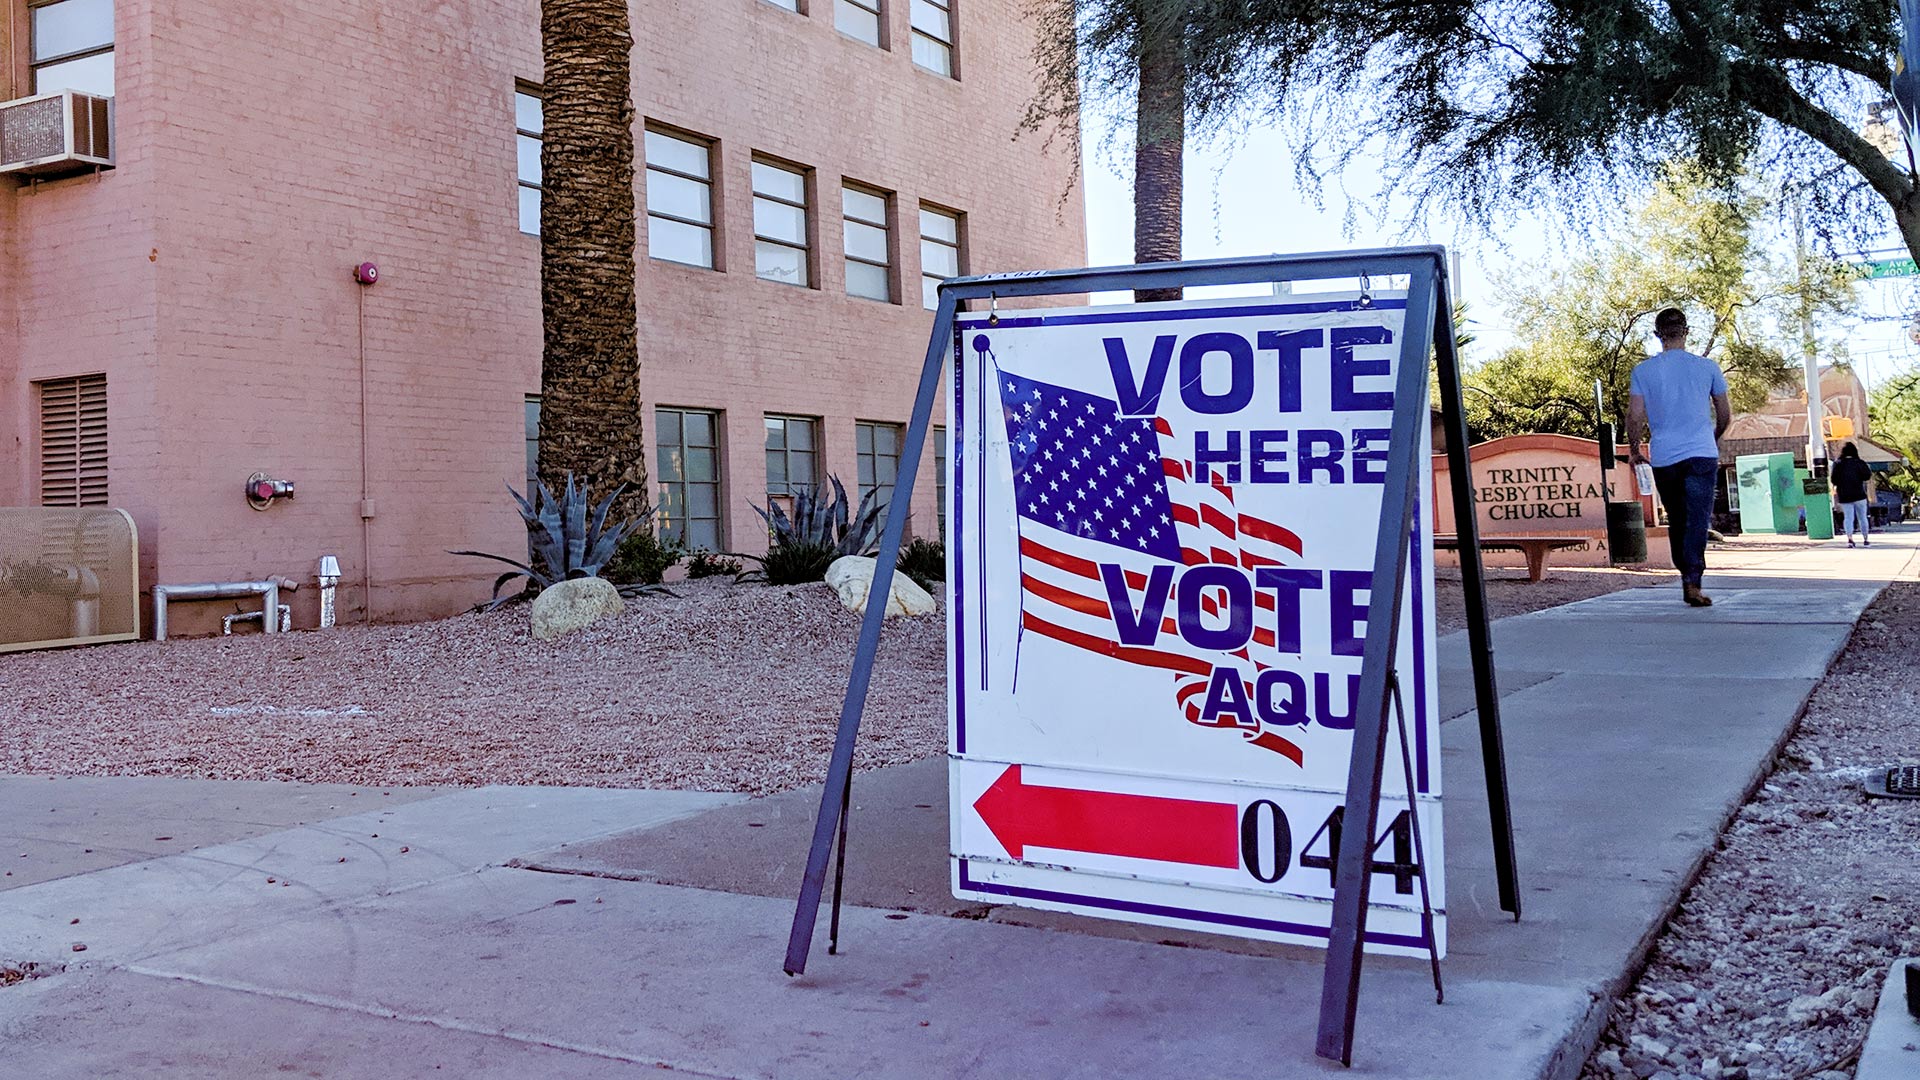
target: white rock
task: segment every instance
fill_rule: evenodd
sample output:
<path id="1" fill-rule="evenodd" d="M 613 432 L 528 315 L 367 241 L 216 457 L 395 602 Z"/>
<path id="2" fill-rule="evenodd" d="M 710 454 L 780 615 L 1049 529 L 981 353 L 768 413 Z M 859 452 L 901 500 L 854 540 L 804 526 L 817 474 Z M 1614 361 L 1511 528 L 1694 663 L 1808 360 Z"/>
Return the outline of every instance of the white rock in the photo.
<path id="1" fill-rule="evenodd" d="M 849 611 L 864 613 L 877 565 L 876 559 L 862 556 L 845 556 L 834 561 L 826 571 L 825 580 Z M 886 617 L 927 614 L 935 610 L 935 602 L 928 593 L 903 573 L 896 569 L 893 575 L 892 586 L 885 612 Z"/>
<path id="2" fill-rule="evenodd" d="M 624 609 L 624 602 L 613 584 L 601 578 L 582 578 L 560 582 L 541 591 L 531 604 L 532 634 L 537 639 L 551 639 L 588 626 L 604 618 L 621 613 Z"/>

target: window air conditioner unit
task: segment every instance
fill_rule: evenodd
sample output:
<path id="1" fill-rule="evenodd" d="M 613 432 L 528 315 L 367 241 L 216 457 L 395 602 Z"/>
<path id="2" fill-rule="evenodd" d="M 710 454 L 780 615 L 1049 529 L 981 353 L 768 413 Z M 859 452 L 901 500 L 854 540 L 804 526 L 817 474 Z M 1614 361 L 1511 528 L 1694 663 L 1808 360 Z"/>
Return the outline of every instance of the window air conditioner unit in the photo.
<path id="1" fill-rule="evenodd" d="M 112 99 L 66 90 L 0 103 L 0 173 L 10 173 L 24 179 L 58 177 L 114 166 L 111 132 Z"/>

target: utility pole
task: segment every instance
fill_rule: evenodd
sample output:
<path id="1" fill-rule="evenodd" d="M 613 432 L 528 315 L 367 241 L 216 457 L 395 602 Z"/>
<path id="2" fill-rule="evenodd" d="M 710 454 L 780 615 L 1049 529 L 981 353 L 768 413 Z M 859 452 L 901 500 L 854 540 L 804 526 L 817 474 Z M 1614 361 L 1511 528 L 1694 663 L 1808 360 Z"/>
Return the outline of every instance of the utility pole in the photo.
<path id="1" fill-rule="evenodd" d="M 1808 420 L 1808 466 L 1811 477 L 1825 477 L 1827 470 L 1827 455 L 1823 424 L 1824 413 L 1812 323 L 1812 308 L 1808 275 L 1808 255 L 1805 237 L 1804 206 L 1805 197 L 1803 188 L 1794 187 L 1793 192 L 1793 222 L 1796 262 L 1800 294 L 1799 299 L 1803 361 Z"/>

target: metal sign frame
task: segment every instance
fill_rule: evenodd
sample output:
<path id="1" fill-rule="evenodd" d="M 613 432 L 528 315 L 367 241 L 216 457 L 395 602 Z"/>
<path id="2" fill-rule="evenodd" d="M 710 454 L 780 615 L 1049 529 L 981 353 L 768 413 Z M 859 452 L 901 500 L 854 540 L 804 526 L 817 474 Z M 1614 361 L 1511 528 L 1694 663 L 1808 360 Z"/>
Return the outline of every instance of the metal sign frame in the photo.
<path id="1" fill-rule="evenodd" d="M 1409 283 L 1395 394 L 1395 408 L 1370 595 L 1385 600 L 1385 619 L 1369 614 L 1336 875 L 1332 926 L 1324 972 L 1316 1052 L 1350 1065 L 1370 880 L 1371 843 L 1377 827 L 1386 741 L 1395 698 L 1392 678 L 1420 469 L 1431 465 L 1404 449 L 1419 445 L 1420 425 L 1430 423 L 1427 357 L 1436 356 L 1469 640 L 1501 908 L 1519 919 L 1520 901 L 1483 569 L 1478 550 L 1466 427 L 1444 247 L 1425 246 L 976 276 L 944 281 L 877 556 L 875 581 L 892 580 L 939 383 L 956 341 L 956 316 L 963 302 L 1110 291 L 1406 275 Z M 889 591 L 870 590 L 782 969 L 791 976 L 805 972 L 831 857 L 844 864 L 853 751 L 871 677 Z M 832 945 L 836 950 L 840 875 L 836 872 Z"/>

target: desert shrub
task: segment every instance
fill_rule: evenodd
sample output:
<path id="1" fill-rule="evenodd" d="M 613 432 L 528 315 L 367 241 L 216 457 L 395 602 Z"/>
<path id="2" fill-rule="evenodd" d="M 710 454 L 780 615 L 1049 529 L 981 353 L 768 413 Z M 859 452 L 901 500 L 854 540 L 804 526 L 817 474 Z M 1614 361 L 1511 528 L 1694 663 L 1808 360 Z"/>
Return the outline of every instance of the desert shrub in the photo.
<path id="1" fill-rule="evenodd" d="M 686 566 L 687 578 L 702 578 L 716 576 L 738 576 L 742 571 L 741 560 L 704 550 L 695 551 L 688 559 Z"/>
<path id="2" fill-rule="evenodd" d="M 650 513 L 634 530 L 621 541 L 613 557 L 604 569 L 603 576 L 618 584 L 657 585 L 662 581 L 664 573 L 678 562 L 686 551 L 679 540 L 663 540 L 653 530 Z"/>
<path id="3" fill-rule="evenodd" d="M 946 566 L 944 542 L 923 538 L 916 538 L 902 549 L 898 558 L 898 569 L 930 593 L 936 591 L 933 585 L 944 581 Z"/>
<path id="4" fill-rule="evenodd" d="M 821 581 L 830 565 L 839 557 L 833 548 L 821 543 L 806 541 L 796 541 L 785 544 L 774 544 L 764 558 L 760 559 L 761 568 L 758 572 L 769 585 L 785 585 Z"/>

